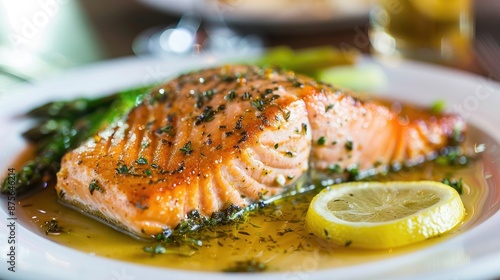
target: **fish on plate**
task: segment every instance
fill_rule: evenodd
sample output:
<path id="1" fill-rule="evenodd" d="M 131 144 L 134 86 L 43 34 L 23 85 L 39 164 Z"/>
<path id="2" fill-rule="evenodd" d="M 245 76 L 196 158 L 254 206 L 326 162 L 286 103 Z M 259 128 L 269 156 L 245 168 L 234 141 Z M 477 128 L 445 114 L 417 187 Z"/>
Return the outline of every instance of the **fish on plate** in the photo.
<path id="1" fill-rule="evenodd" d="M 97 133 L 78 147 L 64 156 L 57 177 L 56 189 L 60 200 L 106 221 L 134 235 L 148 237 L 176 227 L 193 211 L 204 217 L 209 217 L 230 207 L 243 208 L 260 200 L 279 195 L 305 175 L 310 170 L 339 174 L 345 178 L 350 173 L 372 173 L 387 169 L 392 165 L 420 163 L 440 150 L 452 144 L 457 135 L 465 132 L 465 124 L 457 115 L 433 114 L 421 111 L 405 114 L 395 112 L 381 102 L 368 102 L 327 84 L 284 70 L 243 65 L 229 65 L 185 74 L 156 88 L 125 116 Z"/>

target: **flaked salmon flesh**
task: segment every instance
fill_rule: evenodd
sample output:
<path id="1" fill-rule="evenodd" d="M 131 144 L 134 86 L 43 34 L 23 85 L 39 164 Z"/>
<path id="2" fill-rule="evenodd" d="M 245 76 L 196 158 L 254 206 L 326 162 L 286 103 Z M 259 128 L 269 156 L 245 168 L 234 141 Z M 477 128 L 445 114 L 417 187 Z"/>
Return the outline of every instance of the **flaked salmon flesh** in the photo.
<path id="1" fill-rule="evenodd" d="M 459 116 L 436 114 L 421 111 L 409 114 L 398 113 L 379 102 L 364 101 L 332 86 L 283 70 L 240 65 L 231 65 L 194 72 L 180 76 L 156 88 L 125 116 L 86 141 L 79 147 L 65 155 L 57 179 L 56 190 L 61 200 L 99 217 L 137 236 L 147 237 L 175 227 L 192 211 L 196 210 L 203 216 L 210 216 L 233 205 L 242 208 L 256 202 L 279 194 L 302 177 L 309 169 L 346 176 L 350 172 L 377 172 L 398 164 L 411 164 L 420 163 L 451 143 L 453 137 L 466 131 L 464 123 Z"/>

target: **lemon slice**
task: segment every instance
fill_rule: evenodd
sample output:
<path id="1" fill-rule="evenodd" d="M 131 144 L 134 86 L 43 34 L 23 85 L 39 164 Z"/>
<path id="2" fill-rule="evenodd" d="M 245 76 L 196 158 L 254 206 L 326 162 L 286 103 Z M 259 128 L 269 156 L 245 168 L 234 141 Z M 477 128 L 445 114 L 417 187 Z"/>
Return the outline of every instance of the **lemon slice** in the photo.
<path id="1" fill-rule="evenodd" d="M 458 225 L 463 219 L 465 215 L 465 209 L 458 193 L 452 188 L 442 183 L 431 181 L 416 181 L 414 182 L 357 182 L 334 185 L 322 191 L 313 198 L 306 215 L 306 223 L 309 229 L 316 235 L 346 246 L 371 249 L 384 249 L 402 246 L 424 240 L 448 231 Z"/>

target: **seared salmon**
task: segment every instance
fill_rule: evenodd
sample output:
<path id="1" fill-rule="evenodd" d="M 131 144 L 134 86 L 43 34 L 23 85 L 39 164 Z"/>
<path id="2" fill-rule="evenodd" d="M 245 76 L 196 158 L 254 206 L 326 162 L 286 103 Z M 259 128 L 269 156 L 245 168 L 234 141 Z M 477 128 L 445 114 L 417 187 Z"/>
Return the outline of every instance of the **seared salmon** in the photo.
<path id="1" fill-rule="evenodd" d="M 280 69 L 234 65 L 209 69 L 185 74 L 160 86 L 145 96 L 144 100 L 121 119 L 101 131 L 74 150 L 64 156 L 57 177 L 56 189 L 60 200 L 103 219 L 137 236 L 147 237 L 175 227 L 195 209 L 202 216 L 210 216 L 231 206 L 242 208 L 256 202 L 279 194 L 306 174 L 309 169 L 346 174 L 355 168 L 357 172 L 371 172 L 387 168 L 396 164 L 413 164 L 423 161 L 450 143 L 452 137 L 466 129 L 459 116 L 423 113 L 402 115 L 379 103 L 366 102 L 330 85 Z"/>

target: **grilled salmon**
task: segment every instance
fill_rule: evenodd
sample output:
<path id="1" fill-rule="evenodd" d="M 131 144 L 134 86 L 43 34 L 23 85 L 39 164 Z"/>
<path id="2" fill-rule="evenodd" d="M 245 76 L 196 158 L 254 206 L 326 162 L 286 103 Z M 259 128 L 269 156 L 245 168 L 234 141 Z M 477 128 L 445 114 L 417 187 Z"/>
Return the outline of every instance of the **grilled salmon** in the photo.
<path id="1" fill-rule="evenodd" d="M 423 161 L 440 149 L 449 145 L 452 137 L 466 130 L 462 120 L 454 115 L 432 115 L 428 113 L 401 114 L 380 103 L 367 102 L 341 90 L 306 77 L 278 69 L 239 65 L 231 65 L 184 74 L 160 86 L 145 96 L 144 100 L 125 116 L 86 141 L 79 147 L 64 156 L 57 177 L 56 189 L 60 200 L 103 219 L 118 227 L 138 236 L 147 237 L 175 227 L 193 210 L 206 218 L 231 206 L 242 208 L 253 203 L 279 194 L 305 176 L 309 169 L 346 175 L 354 169 L 358 172 L 371 172 L 387 168 L 396 164 L 411 164 Z"/>

